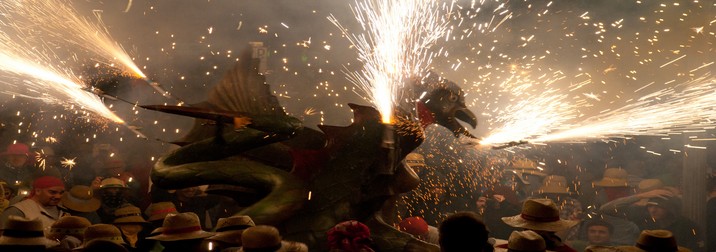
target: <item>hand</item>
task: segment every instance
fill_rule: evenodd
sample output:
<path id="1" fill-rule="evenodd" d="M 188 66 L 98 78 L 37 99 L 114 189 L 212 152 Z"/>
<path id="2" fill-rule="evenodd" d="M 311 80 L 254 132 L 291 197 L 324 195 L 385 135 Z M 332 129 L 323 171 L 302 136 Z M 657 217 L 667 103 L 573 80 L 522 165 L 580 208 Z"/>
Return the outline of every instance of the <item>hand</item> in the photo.
<path id="1" fill-rule="evenodd" d="M 497 194 L 493 195 L 493 197 L 498 203 L 502 203 L 505 199 L 506 198 L 502 195 Z"/>
<path id="2" fill-rule="evenodd" d="M 95 177 L 95 178 L 92 182 L 90 187 L 93 189 L 99 189 L 101 184 L 102 178 L 103 177 Z"/>

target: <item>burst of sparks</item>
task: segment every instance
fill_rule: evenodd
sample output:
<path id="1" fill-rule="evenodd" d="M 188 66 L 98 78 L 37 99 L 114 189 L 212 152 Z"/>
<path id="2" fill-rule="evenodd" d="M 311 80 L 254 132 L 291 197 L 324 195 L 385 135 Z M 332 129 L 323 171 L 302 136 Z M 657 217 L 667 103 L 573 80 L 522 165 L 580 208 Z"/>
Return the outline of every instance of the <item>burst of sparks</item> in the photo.
<path id="1" fill-rule="evenodd" d="M 60 163 L 61 163 L 62 167 L 66 168 L 71 170 L 76 164 L 75 159 L 77 158 L 71 158 L 71 159 L 63 157 Z"/>
<path id="2" fill-rule="evenodd" d="M 403 88 L 406 81 L 422 74 L 430 63 L 434 54 L 429 53 L 434 42 L 446 33 L 448 19 L 443 11 L 450 11 L 454 3 L 445 4 L 440 8 L 438 1 L 426 0 L 367 0 L 356 2 L 352 9 L 364 32 L 359 34 L 350 33 L 347 28 L 343 27 L 333 15 L 328 19 L 337 26 L 346 36 L 350 42 L 358 51 L 359 59 L 363 64 L 362 70 L 348 74 L 348 79 L 366 93 L 368 98 L 377 108 L 381 114 L 383 123 L 390 123 L 394 107 L 398 104 L 401 98 L 400 92 Z"/>
<path id="3" fill-rule="evenodd" d="M 39 0 L 8 0 L 0 2 L 0 8 L 4 9 L 14 20 L 12 21 L 18 23 L 27 22 L 26 26 L 30 26 L 44 30 L 42 36 L 48 36 L 55 39 L 78 46 L 94 53 L 102 57 L 109 62 L 118 61 L 124 68 L 124 70 L 138 77 L 145 79 L 148 78 L 132 60 L 122 47 L 112 39 L 101 20 L 101 11 L 95 11 L 94 13 L 97 17 L 97 23 L 92 22 L 78 13 L 66 0 L 49 1 Z M 131 1 L 127 5 L 127 11 L 131 6 Z"/>
<path id="4" fill-rule="evenodd" d="M 122 123 L 124 121 L 107 108 L 98 97 L 91 93 L 86 91 L 80 80 L 68 71 L 62 71 L 54 67 L 50 59 L 46 56 L 49 52 L 39 52 L 35 47 L 28 44 L 18 38 L 14 40 L 4 33 L 0 32 L 0 70 L 14 79 L 19 77 L 22 79 L 11 82 L 7 81 L 0 83 L 7 87 L 5 93 L 36 99 L 40 99 L 46 102 L 60 104 L 73 104 L 96 113 L 117 123 Z"/>

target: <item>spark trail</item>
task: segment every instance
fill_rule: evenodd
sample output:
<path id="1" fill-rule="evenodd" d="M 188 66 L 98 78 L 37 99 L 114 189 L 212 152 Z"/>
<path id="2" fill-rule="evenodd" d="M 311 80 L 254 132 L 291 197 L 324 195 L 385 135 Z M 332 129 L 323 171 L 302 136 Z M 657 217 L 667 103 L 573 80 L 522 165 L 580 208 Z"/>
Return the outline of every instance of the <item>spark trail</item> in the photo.
<path id="1" fill-rule="evenodd" d="M 338 19 L 331 15 L 328 19 L 341 30 L 358 52 L 358 58 L 363 64 L 363 70 L 347 73 L 348 79 L 363 91 L 381 114 L 383 123 L 390 123 L 394 107 L 400 102 L 403 89 L 406 81 L 417 76 L 422 76 L 435 54 L 430 52 L 435 42 L 447 32 L 448 15 L 454 3 L 445 3 L 440 7 L 439 1 L 425 0 L 367 0 L 356 2 L 352 10 L 364 33 L 354 34 L 339 23 Z"/>

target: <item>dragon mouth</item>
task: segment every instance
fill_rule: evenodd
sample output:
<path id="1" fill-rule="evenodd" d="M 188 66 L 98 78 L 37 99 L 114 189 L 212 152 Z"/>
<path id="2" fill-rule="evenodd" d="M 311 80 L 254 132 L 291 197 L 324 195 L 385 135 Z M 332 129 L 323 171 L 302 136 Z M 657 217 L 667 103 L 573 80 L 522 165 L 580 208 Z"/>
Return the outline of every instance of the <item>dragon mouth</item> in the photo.
<path id="1" fill-rule="evenodd" d="M 450 119 L 448 124 L 445 126 L 449 129 L 454 133 L 456 137 L 463 135 L 468 136 L 466 137 L 477 138 L 468 132 L 469 131 L 458 122 L 458 120 L 466 123 L 470 125 L 474 129 L 477 125 L 477 119 L 475 115 L 470 110 L 465 107 L 457 108 L 453 111 L 453 115 Z"/>

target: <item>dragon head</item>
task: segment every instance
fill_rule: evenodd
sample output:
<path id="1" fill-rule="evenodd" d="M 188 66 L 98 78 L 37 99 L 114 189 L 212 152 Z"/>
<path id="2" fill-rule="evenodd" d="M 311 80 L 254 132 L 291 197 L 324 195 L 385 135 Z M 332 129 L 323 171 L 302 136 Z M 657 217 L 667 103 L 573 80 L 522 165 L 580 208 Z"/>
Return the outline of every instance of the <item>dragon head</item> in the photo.
<path id="1" fill-rule="evenodd" d="M 439 78 L 437 75 L 431 72 L 424 79 L 424 84 L 419 85 L 426 89 L 418 94 L 419 98 L 417 102 L 417 112 L 422 126 L 426 127 L 431 124 L 436 123 L 452 131 L 456 137 L 463 135 L 473 138 L 476 138 L 467 131 L 458 121 L 459 120 L 469 124 L 474 129 L 477 125 L 477 117 L 465 106 L 464 92 L 457 84 L 448 80 Z"/>

